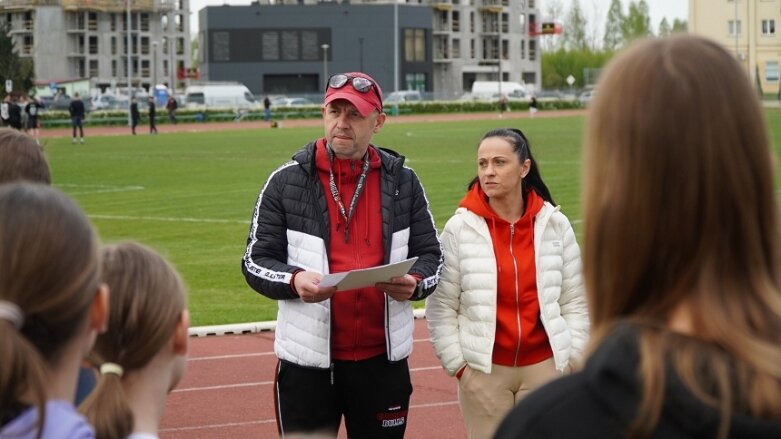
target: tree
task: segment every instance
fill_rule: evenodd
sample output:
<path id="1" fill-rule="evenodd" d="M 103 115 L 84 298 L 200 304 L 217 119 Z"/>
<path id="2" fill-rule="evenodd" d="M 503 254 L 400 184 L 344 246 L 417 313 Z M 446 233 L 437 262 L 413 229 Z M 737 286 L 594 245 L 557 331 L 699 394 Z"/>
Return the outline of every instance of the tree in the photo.
<path id="1" fill-rule="evenodd" d="M 603 48 L 606 50 L 614 50 L 620 47 L 623 41 L 623 36 L 622 32 L 623 24 L 625 18 L 622 11 L 621 0 L 612 0 L 610 7 L 608 11 L 604 37 L 603 38 Z"/>
<path id="2" fill-rule="evenodd" d="M 672 30 L 665 16 L 661 21 L 659 25 L 658 36 L 661 37 L 669 36 L 671 34 Z"/>
<path id="3" fill-rule="evenodd" d="M 650 15 L 648 6 L 645 0 L 640 0 L 636 3 L 634 0 L 629 3 L 628 13 L 623 22 L 622 31 L 622 36 L 625 44 L 636 39 L 654 35 L 650 26 Z"/>
<path id="4" fill-rule="evenodd" d="M 34 73 L 34 66 L 31 59 L 20 57 L 15 47 L 15 43 L 9 33 L 9 27 L 6 25 L 0 29 L 0 96 L 4 97 L 6 93 L 4 85 L 6 80 L 11 79 L 13 82 L 14 91 L 19 91 L 26 93 L 33 87 Z"/>
<path id="5" fill-rule="evenodd" d="M 191 64 L 193 68 L 198 68 L 200 63 L 199 48 L 199 37 L 197 36 L 192 39 L 191 46 Z"/>
<path id="6" fill-rule="evenodd" d="M 565 79 L 571 74 L 575 79 L 575 87 L 579 88 L 588 85 L 585 75 L 586 70 L 599 70 L 607 63 L 614 53 L 606 50 L 596 51 L 590 49 L 582 50 L 570 50 L 560 49 L 554 52 L 543 53 L 541 62 L 542 74 L 542 86 L 544 89 L 563 88 L 570 88 Z M 592 83 L 595 78 L 592 77 Z"/>
<path id="7" fill-rule="evenodd" d="M 672 32 L 674 33 L 687 32 L 687 21 L 676 18 L 673 22 L 672 28 Z"/>
<path id="8" fill-rule="evenodd" d="M 580 5 L 579 0 L 573 0 L 564 25 L 564 47 L 571 50 L 587 50 L 589 47 L 586 35 L 586 20 Z"/>

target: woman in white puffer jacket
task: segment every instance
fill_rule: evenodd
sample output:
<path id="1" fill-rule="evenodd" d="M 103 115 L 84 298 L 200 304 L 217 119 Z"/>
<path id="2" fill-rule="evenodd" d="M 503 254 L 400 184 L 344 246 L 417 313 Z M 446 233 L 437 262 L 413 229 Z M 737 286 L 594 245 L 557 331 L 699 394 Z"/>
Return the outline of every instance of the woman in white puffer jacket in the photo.
<path id="1" fill-rule="evenodd" d="M 588 337 L 589 319 L 581 275 L 580 251 L 570 223 L 554 204 L 530 151 L 528 141 L 519 129 L 498 129 L 485 134 L 478 148 L 478 175 L 471 183 L 454 216 L 447 222 L 441 236 L 446 259 L 438 288 L 426 301 L 426 317 L 436 353 L 447 373 L 459 379 L 459 401 L 470 439 L 491 437 L 506 413 L 530 391 L 572 369 L 582 356 Z"/>

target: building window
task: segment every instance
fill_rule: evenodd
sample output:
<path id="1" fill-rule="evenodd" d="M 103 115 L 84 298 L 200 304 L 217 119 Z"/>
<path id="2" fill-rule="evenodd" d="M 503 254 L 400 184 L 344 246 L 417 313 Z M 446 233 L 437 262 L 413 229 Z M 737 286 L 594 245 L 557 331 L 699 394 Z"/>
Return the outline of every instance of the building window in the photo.
<path id="1" fill-rule="evenodd" d="M 262 33 L 262 56 L 264 60 L 270 61 L 274 61 L 279 60 L 280 56 L 279 51 L 279 33 L 275 31 L 267 31 Z"/>
<path id="2" fill-rule="evenodd" d="M 765 19 L 761 21 L 762 31 L 762 35 L 765 36 L 774 36 L 775 34 L 775 20 L 773 19 Z"/>
<path id="3" fill-rule="evenodd" d="M 470 57 L 471 59 L 475 59 L 476 57 L 476 43 L 475 39 L 471 39 L 470 42 Z"/>
<path id="4" fill-rule="evenodd" d="M 529 50 L 529 60 L 531 61 L 535 61 L 536 59 L 536 44 L 535 40 L 529 40 L 529 46 L 528 44 Z"/>
<path id="5" fill-rule="evenodd" d="M 141 31 L 148 32 L 149 30 L 149 14 L 143 13 L 140 16 L 140 23 Z"/>
<path id="6" fill-rule="evenodd" d="M 767 61 L 765 64 L 765 80 L 768 82 L 779 82 L 779 61 Z"/>
<path id="7" fill-rule="evenodd" d="M 112 60 L 111 63 L 111 73 L 112 77 L 117 77 L 117 64 L 116 60 Z"/>
<path id="8" fill-rule="evenodd" d="M 182 14 L 176 14 L 174 19 L 175 23 L 175 28 L 177 32 L 184 32 L 184 23 Z"/>
<path id="9" fill-rule="evenodd" d="M 34 43 L 33 35 L 25 35 L 23 39 L 23 41 L 22 54 L 27 55 L 32 55 L 33 51 Z"/>
<path id="10" fill-rule="evenodd" d="M 110 40 L 111 48 L 111 53 L 112 55 L 116 55 L 117 53 L 117 42 L 116 37 L 114 37 L 112 36 Z"/>
<path id="11" fill-rule="evenodd" d="M 526 40 L 521 40 L 520 43 L 520 57 L 521 59 L 525 59 L 526 57 Z"/>
<path id="12" fill-rule="evenodd" d="M 405 56 L 404 60 L 407 62 L 423 62 L 426 60 L 425 43 L 425 29 L 404 29 L 404 48 Z"/>
<path id="13" fill-rule="evenodd" d="M 405 90 L 416 90 L 421 92 L 425 91 L 426 79 L 426 73 L 409 73 L 405 75 Z"/>
<path id="14" fill-rule="evenodd" d="M 89 53 L 92 54 L 98 54 L 99 50 L 98 45 L 98 38 L 95 36 L 90 36 L 89 39 Z"/>
<path id="15" fill-rule="evenodd" d="M 470 12 L 469 19 L 469 24 L 470 32 L 473 33 L 475 32 L 475 14 L 474 12 Z"/>
<path id="16" fill-rule="evenodd" d="M 452 42 L 452 57 L 456 59 L 461 58 L 460 39 L 454 38 Z"/>
<path id="17" fill-rule="evenodd" d="M 283 60 L 288 61 L 294 61 L 299 59 L 299 42 L 298 35 L 296 31 L 280 31 L 281 37 L 282 48 L 281 52 Z"/>
<path id="18" fill-rule="evenodd" d="M 741 33 L 741 21 L 739 20 L 729 20 L 728 23 L 728 31 L 730 36 L 734 36 L 742 34 Z"/>
<path id="19" fill-rule="evenodd" d="M 452 14 L 452 31 L 455 32 L 460 32 L 460 15 L 459 11 L 453 11 Z"/>
<path id="20" fill-rule="evenodd" d="M 98 29 L 97 13 L 95 12 L 89 12 L 88 15 L 88 30 L 93 31 L 97 31 Z"/>
<path id="21" fill-rule="evenodd" d="M 94 59 L 93 59 L 89 61 L 89 76 L 93 78 L 99 76 L 98 64 L 98 60 Z"/>

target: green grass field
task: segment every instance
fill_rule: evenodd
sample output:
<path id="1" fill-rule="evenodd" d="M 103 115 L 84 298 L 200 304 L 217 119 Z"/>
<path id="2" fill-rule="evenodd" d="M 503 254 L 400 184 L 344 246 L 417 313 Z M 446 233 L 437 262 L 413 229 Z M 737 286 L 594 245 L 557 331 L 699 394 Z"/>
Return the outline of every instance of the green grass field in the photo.
<path id="1" fill-rule="evenodd" d="M 240 262 L 245 248 L 250 215 L 260 188 L 271 171 L 289 158 L 300 146 L 322 134 L 322 128 L 286 128 L 277 130 L 252 130 L 131 136 L 88 137 L 85 145 L 72 145 L 67 138 L 47 140 L 46 149 L 52 169 L 54 184 L 75 198 L 89 215 L 105 244 L 130 239 L 150 245 L 171 260 L 182 274 L 188 287 L 193 326 L 268 320 L 276 319 L 276 304 L 251 290 L 246 284 L 240 271 Z M 393 149 L 408 157 L 407 164 L 417 172 L 426 189 L 438 228 L 442 228 L 464 193 L 467 182 L 474 176 L 476 146 L 482 134 L 491 129 L 507 125 L 507 121 L 485 120 L 442 123 L 390 123 L 374 138 L 375 144 Z M 525 119 L 514 124 L 526 132 L 532 143 L 532 150 L 555 200 L 580 232 L 580 170 L 583 117 Z M 776 151 L 781 143 L 781 111 L 769 111 L 767 115 Z"/>

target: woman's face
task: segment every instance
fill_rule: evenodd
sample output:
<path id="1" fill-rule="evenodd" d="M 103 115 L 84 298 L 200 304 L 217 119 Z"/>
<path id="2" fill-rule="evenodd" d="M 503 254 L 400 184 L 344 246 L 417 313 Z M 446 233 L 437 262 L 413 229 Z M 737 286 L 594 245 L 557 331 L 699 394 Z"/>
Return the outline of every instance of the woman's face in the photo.
<path id="1" fill-rule="evenodd" d="M 490 137 L 483 140 L 479 145 L 477 154 L 478 176 L 481 188 L 490 199 L 499 199 L 511 197 L 521 200 L 521 181 L 528 174 L 531 164 L 530 160 L 526 160 L 522 163 L 509 141 L 501 137 Z"/>

